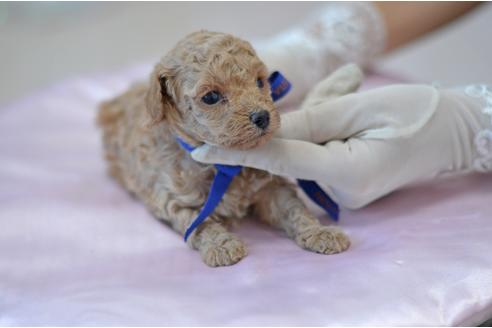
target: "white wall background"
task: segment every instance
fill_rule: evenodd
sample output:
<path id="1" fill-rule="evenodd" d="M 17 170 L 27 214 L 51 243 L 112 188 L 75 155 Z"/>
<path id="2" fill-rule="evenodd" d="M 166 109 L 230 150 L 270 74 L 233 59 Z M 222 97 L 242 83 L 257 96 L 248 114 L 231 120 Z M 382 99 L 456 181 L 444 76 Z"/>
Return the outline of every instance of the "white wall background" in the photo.
<path id="1" fill-rule="evenodd" d="M 261 3 L 227 2 L 144 3 L 9 3 L 1 2 L 0 10 L 0 105 L 15 100 L 58 81 L 72 77 L 105 71 L 110 72 L 138 63 L 155 61 L 159 57 L 186 33 L 202 28 L 224 31 L 249 39 L 267 37 L 302 19 L 325 4 L 318 2 Z M 396 73 L 418 81 L 440 81 L 445 83 L 492 82 L 492 3 L 487 3 L 462 19 L 423 39 L 380 60 L 377 66 L 379 70 Z"/>

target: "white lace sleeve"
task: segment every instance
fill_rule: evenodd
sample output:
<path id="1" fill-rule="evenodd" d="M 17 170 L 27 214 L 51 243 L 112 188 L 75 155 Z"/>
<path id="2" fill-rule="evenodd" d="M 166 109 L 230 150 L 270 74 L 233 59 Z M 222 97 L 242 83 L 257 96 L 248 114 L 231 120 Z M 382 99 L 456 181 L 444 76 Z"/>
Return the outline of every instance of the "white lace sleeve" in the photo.
<path id="1" fill-rule="evenodd" d="M 378 10 L 370 2 L 344 2 L 342 3 L 332 3 L 317 14 L 311 17 L 303 24 L 294 27 L 269 39 L 254 43 L 258 53 L 270 70 L 280 70 L 287 78 L 293 82 L 292 92 L 284 99 L 299 102 L 315 84 L 339 67 L 349 62 L 354 62 L 361 66 L 367 65 L 384 49 L 386 34 L 383 20 Z"/>
<path id="2" fill-rule="evenodd" d="M 483 102 L 483 106 L 481 109 L 482 113 L 487 116 L 488 123 L 487 127 L 477 132 L 474 139 L 474 142 L 478 156 L 474 161 L 473 164 L 474 169 L 480 172 L 492 171 L 492 86 L 484 85 L 471 85 L 465 88 L 465 92 L 468 96 L 481 99 Z"/>

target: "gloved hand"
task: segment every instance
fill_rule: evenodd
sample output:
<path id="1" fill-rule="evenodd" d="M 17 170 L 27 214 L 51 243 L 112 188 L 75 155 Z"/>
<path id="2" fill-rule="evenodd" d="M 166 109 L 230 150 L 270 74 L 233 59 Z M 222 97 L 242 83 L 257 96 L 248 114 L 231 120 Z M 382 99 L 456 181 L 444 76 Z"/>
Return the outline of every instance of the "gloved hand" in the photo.
<path id="1" fill-rule="evenodd" d="M 295 87 L 275 105 L 279 106 L 298 106 L 307 93 L 321 80 L 344 64 L 353 62 L 361 66 L 367 65 L 384 50 L 386 38 L 386 29 L 383 18 L 376 6 L 370 2 L 335 2 L 324 5 L 312 16 L 308 17 L 299 24 L 260 42 L 252 42 L 259 56 L 271 71 L 279 70 Z"/>
<path id="2" fill-rule="evenodd" d="M 245 151 L 228 150 L 206 145 L 200 147 L 192 153 L 193 159 L 207 163 L 237 164 L 265 170 L 275 174 L 317 181 L 336 202 L 347 208 L 359 208 L 401 187 L 423 179 L 471 171 L 492 171 L 492 88 L 481 85 L 469 86 L 465 88 L 440 90 L 428 85 L 393 85 L 364 92 L 342 95 L 356 90 L 363 75 L 356 66 L 350 65 L 341 68 L 319 84 L 307 98 L 301 110 L 282 115 L 282 128 L 272 140 L 257 149 Z"/>

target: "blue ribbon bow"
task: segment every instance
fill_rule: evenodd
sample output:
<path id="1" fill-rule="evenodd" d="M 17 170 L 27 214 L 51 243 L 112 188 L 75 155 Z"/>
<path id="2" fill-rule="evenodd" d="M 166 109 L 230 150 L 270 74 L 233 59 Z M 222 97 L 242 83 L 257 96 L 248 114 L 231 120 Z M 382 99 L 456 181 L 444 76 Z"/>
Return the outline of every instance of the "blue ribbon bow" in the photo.
<path id="1" fill-rule="evenodd" d="M 218 205 L 226 192 L 234 177 L 240 173 L 242 166 L 225 165 L 219 164 L 214 164 L 217 171 L 211 186 L 206 202 L 198 215 L 187 229 L 184 236 L 185 242 L 191 234 L 213 211 Z M 298 184 L 309 197 L 314 202 L 326 211 L 333 220 L 338 221 L 339 215 L 339 207 L 322 189 L 316 182 L 307 180 L 297 179 Z M 278 72 L 273 72 L 268 79 L 271 89 L 271 96 L 273 101 L 277 101 L 290 91 L 292 85 Z M 195 148 L 185 142 L 181 139 L 177 137 L 176 139 L 180 146 L 188 152 L 192 152 Z"/>

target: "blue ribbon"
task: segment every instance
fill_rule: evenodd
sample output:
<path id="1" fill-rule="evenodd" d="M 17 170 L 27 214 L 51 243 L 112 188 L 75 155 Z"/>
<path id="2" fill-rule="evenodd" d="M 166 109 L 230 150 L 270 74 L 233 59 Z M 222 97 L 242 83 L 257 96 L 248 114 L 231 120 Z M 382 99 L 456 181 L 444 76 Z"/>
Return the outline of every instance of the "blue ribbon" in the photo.
<path id="1" fill-rule="evenodd" d="M 191 233 L 210 215 L 220 202 L 227 190 L 234 177 L 239 174 L 242 168 L 241 166 L 224 165 L 220 164 L 214 164 L 217 170 L 217 172 L 212 183 L 206 202 L 198 215 L 187 229 L 184 236 L 184 240 L 186 241 Z M 181 147 L 188 152 L 192 152 L 195 148 L 185 142 L 181 139 L 177 137 L 176 139 Z"/>
<path id="2" fill-rule="evenodd" d="M 191 234 L 214 210 L 218 205 L 226 192 L 234 177 L 240 173 L 242 166 L 238 166 L 218 164 L 214 164 L 217 171 L 211 186 L 206 202 L 198 215 L 187 229 L 184 236 L 185 242 Z M 339 207 L 322 189 L 316 182 L 307 180 L 297 179 L 298 184 L 309 197 L 314 202 L 324 209 L 334 221 L 338 221 L 339 215 Z M 288 93 L 291 88 L 291 83 L 278 72 L 273 72 L 268 79 L 271 89 L 271 96 L 273 101 L 277 101 Z M 181 147 L 188 152 L 192 152 L 195 148 L 177 137 L 176 139 Z"/>
<path id="3" fill-rule="evenodd" d="M 283 76 L 280 72 L 276 71 L 269 76 L 268 81 L 270 85 L 271 89 L 271 96 L 273 101 L 275 102 L 280 99 L 284 96 L 290 91 L 291 87 L 291 85 L 289 81 L 283 77 Z"/>

